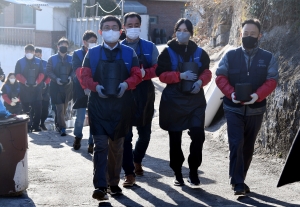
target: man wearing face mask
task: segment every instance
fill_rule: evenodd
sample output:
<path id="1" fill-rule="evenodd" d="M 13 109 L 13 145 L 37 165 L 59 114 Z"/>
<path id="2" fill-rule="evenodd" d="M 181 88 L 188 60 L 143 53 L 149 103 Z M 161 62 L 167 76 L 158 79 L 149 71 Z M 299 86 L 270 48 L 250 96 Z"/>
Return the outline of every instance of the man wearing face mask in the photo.
<path id="1" fill-rule="evenodd" d="M 83 60 L 88 50 L 96 45 L 97 41 L 97 36 L 92 30 L 87 30 L 83 35 L 82 40 L 83 38 L 83 46 L 79 49 L 74 51 L 72 59 L 72 64 L 73 70 L 76 75 L 73 79 L 73 103 L 74 101 L 73 109 L 76 109 L 76 117 L 74 129 L 75 141 L 74 139 L 73 147 L 75 150 L 79 150 L 81 146 L 81 140 L 83 136 L 82 131 L 85 118 L 88 99 L 88 97 L 91 91 L 88 88 L 83 90 L 78 80 L 77 73 L 79 74 L 80 69 L 82 66 Z M 88 142 L 88 153 L 93 153 L 93 141 L 91 133 Z"/>
<path id="2" fill-rule="evenodd" d="M 143 175 L 143 171 L 141 163 L 144 157 L 150 141 L 152 119 L 154 112 L 155 89 L 151 79 L 156 77 L 155 70 L 156 72 L 158 52 L 156 47 L 153 43 L 139 37 L 141 32 L 141 16 L 133 11 L 124 15 L 124 29 L 126 33 L 126 39 L 120 43 L 134 49 L 138 57 L 143 80 L 136 88 L 133 92 L 137 107 L 134 125 L 137 126 L 139 137 L 136 143 L 134 150 L 132 148 L 132 139 L 133 135 L 132 128 L 126 136 L 124 141 L 123 168 L 125 172 L 125 179 L 123 186 L 129 187 L 134 185 L 135 181 L 135 175 L 141 176 Z"/>
<path id="3" fill-rule="evenodd" d="M 133 96 L 130 90 L 134 89 L 142 80 L 138 59 L 133 49 L 127 46 L 119 44 L 118 40 L 121 34 L 121 23 L 119 19 L 114 16 L 109 15 L 101 18 L 99 34 L 103 37 L 104 43 L 88 50 L 78 77 L 82 88 L 92 90 L 89 97 L 88 108 L 90 129 L 93 136 L 95 146 L 94 151 L 94 178 L 93 180 L 95 189 L 92 197 L 99 200 L 104 200 L 108 199 L 106 191 L 112 195 L 122 194 L 122 190 L 118 185 L 119 182 L 123 156 L 123 144 L 125 135 L 128 133 L 134 113 L 134 101 Z"/>
<path id="4" fill-rule="evenodd" d="M 68 103 L 72 98 L 72 91 L 73 87 L 72 80 L 73 73 L 72 66 L 72 56 L 67 54 L 68 50 L 69 42 L 66 38 L 62 37 L 57 44 L 58 53 L 50 57 L 47 63 L 46 69 L 47 73 L 51 80 L 50 85 L 50 95 L 52 104 L 55 104 L 56 108 L 56 113 L 57 121 L 61 136 L 66 136 L 66 129 L 65 116 Z"/>
<path id="5" fill-rule="evenodd" d="M 22 104 L 22 108 L 24 113 L 28 114 L 30 117 L 30 121 L 28 125 L 28 131 L 41 131 L 39 124 L 41 116 L 42 100 L 42 89 L 43 87 L 41 83 L 44 78 L 44 73 L 42 63 L 39 58 L 34 57 L 34 46 L 31 44 L 25 46 L 25 56 L 17 61 L 15 68 L 15 72 L 16 78 L 20 83 L 20 100 Z M 31 110 L 34 110 L 34 113 L 31 113 Z"/>
<path id="6" fill-rule="evenodd" d="M 225 96 L 223 99 L 223 107 L 225 112 L 225 116 L 227 120 L 227 130 L 229 143 L 230 155 L 229 177 L 235 195 L 241 195 L 250 192 L 250 188 L 244 183 L 253 155 L 255 141 L 263 120 L 263 115 L 266 110 L 266 97 L 269 96 L 276 87 L 278 79 L 278 63 L 271 53 L 260 48 L 258 43 L 261 38 L 261 25 L 258 19 L 250 19 L 243 22 L 241 35 L 242 39 L 242 46 L 236 49 L 227 52 L 220 62 L 216 72 L 216 83 Z M 241 97 L 246 94 L 246 97 Z"/>

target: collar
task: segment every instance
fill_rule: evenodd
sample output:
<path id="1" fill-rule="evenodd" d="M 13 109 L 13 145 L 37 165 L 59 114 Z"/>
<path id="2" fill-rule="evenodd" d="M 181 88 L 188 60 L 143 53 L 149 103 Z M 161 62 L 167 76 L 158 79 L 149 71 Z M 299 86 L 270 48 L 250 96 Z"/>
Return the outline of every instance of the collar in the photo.
<path id="1" fill-rule="evenodd" d="M 255 48 L 248 50 L 247 50 L 242 46 L 244 45 L 241 46 L 244 53 L 250 56 L 252 56 L 256 54 L 259 48 L 258 44 Z"/>
<path id="2" fill-rule="evenodd" d="M 113 48 L 108 45 L 104 42 L 103 41 L 103 46 L 108 49 L 111 50 L 112 50 L 118 47 L 119 45 L 118 41 L 117 43 Z"/>
<path id="3" fill-rule="evenodd" d="M 139 42 L 140 38 L 138 36 L 138 38 L 132 41 L 133 42 L 128 42 L 127 38 L 126 40 L 125 38 L 125 43 L 128 44 L 134 44 Z"/>

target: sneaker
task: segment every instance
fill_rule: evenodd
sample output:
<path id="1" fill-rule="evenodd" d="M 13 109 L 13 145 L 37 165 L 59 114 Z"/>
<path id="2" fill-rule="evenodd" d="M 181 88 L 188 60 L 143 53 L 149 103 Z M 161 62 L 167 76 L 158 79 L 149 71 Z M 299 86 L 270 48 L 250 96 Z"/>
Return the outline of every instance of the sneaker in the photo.
<path id="1" fill-rule="evenodd" d="M 194 174 L 196 173 L 191 174 L 190 172 L 188 179 L 187 180 L 190 184 L 191 185 L 197 186 L 200 185 L 200 181 L 198 175 L 198 173 Z"/>
<path id="2" fill-rule="evenodd" d="M 40 127 L 42 130 L 47 131 L 47 129 L 44 124 L 41 124 Z"/>
<path id="3" fill-rule="evenodd" d="M 136 175 L 137 176 L 143 176 L 144 171 L 142 167 L 141 163 L 135 163 L 134 161 L 134 165 L 135 169 L 134 172 Z"/>
<path id="4" fill-rule="evenodd" d="M 95 145 L 89 144 L 88 149 L 88 153 L 93 154 L 94 148 L 93 150 L 94 146 Z"/>
<path id="5" fill-rule="evenodd" d="M 108 200 L 108 195 L 107 197 L 106 189 L 102 188 L 104 189 L 95 189 L 92 196 L 93 198 L 99 200 L 99 201 L 104 200 Z"/>
<path id="6" fill-rule="evenodd" d="M 123 187 L 132 187 L 135 183 L 135 179 L 134 175 L 130 174 L 130 175 L 125 176 L 124 183 L 123 182 Z"/>
<path id="7" fill-rule="evenodd" d="M 245 193 L 250 193 L 250 189 L 247 185 L 247 184 L 244 183 L 245 189 Z M 232 190 L 234 190 L 235 184 L 232 184 Z"/>
<path id="8" fill-rule="evenodd" d="M 245 193 L 245 184 L 243 183 L 237 183 L 239 184 L 235 184 L 234 187 L 233 192 L 234 190 L 234 195 L 245 195 L 246 191 Z"/>
<path id="9" fill-rule="evenodd" d="M 74 144 L 73 142 L 73 147 L 75 150 L 79 150 L 81 146 L 81 138 L 75 137 Z"/>
<path id="10" fill-rule="evenodd" d="M 41 127 L 35 127 L 34 129 L 33 127 L 31 131 L 34 132 L 38 132 L 43 131 L 39 128 Z"/>
<path id="11" fill-rule="evenodd" d="M 108 193 L 113 196 L 114 195 L 122 195 L 122 190 L 118 185 L 116 186 L 108 186 L 107 190 L 107 194 Z"/>
<path id="12" fill-rule="evenodd" d="M 66 136 L 66 129 L 64 128 L 63 127 L 60 131 L 61 136 Z"/>
<path id="13" fill-rule="evenodd" d="M 184 181 L 181 173 L 179 174 L 175 174 L 175 177 L 173 181 L 174 186 L 183 186 L 184 185 Z"/>

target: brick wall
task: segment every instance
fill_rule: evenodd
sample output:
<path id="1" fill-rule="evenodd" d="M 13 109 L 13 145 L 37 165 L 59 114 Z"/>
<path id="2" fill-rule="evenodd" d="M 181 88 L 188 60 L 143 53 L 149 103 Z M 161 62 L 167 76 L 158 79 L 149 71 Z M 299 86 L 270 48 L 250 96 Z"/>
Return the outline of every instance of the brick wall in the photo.
<path id="1" fill-rule="evenodd" d="M 65 37 L 66 36 L 66 32 L 64 31 L 46 31 L 36 30 L 35 33 L 35 46 L 39 47 L 43 47 L 52 48 L 55 50 L 56 50 L 56 45 L 58 41 L 61 37 Z"/>
<path id="2" fill-rule="evenodd" d="M 158 24 L 150 24 L 149 27 L 149 35 L 151 35 L 152 40 L 154 43 L 153 34 L 155 28 L 160 29 L 165 29 L 167 37 L 172 36 L 175 23 L 179 20 L 178 19 L 182 17 L 182 11 L 184 11 L 184 2 L 169 2 L 165 1 L 165 2 L 161 1 L 159 2 L 144 0 L 138 0 L 138 3 L 139 2 L 147 7 L 147 11 L 150 17 L 151 16 L 157 16 L 158 18 Z"/>

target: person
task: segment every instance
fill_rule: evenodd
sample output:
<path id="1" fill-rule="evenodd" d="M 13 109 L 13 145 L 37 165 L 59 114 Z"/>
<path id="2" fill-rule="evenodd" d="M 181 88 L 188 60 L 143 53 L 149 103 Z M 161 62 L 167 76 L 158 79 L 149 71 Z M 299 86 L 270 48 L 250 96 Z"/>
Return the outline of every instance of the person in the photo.
<path id="1" fill-rule="evenodd" d="M 119 44 L 118 40 L 121 34 L 121 22 L 116 16 L 109 15 L 103 17 L 100 22 L 100 28 L 99 33 L 104 40 L 103 44 L 99 45 L 88 50 L 83 63 L 83 68 L 80 69 L 79 79 L 83 89 L 89 88 L 91 91 L 88 104 L 88 112 L 90 128 L 94 141 L 94 177 L 93 181 L 95 189 L 93 193 L 93 198 L 100 200 L 108 199 L 107 192 L 114 196 L 122 193 L 122 189 L 118 186 L 122 164 L 123 154 L 123 144 L 125 135 L 128 133 L 134 114 L 134 100 L 131 91 L 142 81 L 142 77 L 137 57 L 133 49 L 127 46 Z"/>
<path id="2" fill-rule="evenodd" d="M 242 46 L 239 47 L 226 53 L 219 63 L 216 73 L 216 83 L 218 87 L 224 95 L 223 100 L 223 106 L 227 123 L 227 128 L 230 156 L 229 172 L 230 182 L 235 195 L 241 195 L 250 192 L 250 188 L 244 183 L 253 155 L 255 141 L 263 120 L 263 115 L 266 110 L 266 98 L 276 87 L 278 79 L 278 64 L 273 55 L 269 52 L 259 48 L 259 41 L 262 37 L 261 32 L 261 25 L 258 19 L 248 19 L 242 23 L 242 29 L 241 34 Z M 241 97 L 237 91 L 241 91 L 241 93 L 246 94 L 247 97 Z M 247 95 L 247 87 L 250 93 Z"/>
<path id="3" fill-rule="evenodd" d="M 72 91 L 73 87 L 72 80 L 73 73 L 72 68 L 72 56 L 67 54 L 68 52 L 69 41 L 64 37 L 62 37 L 57 44 L 58 53 L 50 57 L 47 63 L 46 69 L 47 73 L 51 80 L 50 83 L 50 95 L 52 104 L 55 104 L 57 121 L 61 137 L 62 136 L 66 136 L 66 127 L 65 116 L 67 107 L 69 102 L 72 98 Z"/>
<path id="4" fill-rule="evenodd" d="M 20 101 L 20 86 L 19 82 L 16 81 L 15 74 L 13 73 L 9 73 L 5 82 L 2 87 L 1 92 L 2 90 L 2 97 L 4 101 L 4 105 L 8 111 L 12 114 L 18 115 L 22 113 L 22 107 Z"/>
<path id="5" fill-rule="evenodd" d="M 151 80 L 152 78 L 156 77 L 155 71 L 157 66 L 158 51 L 155 45 L 151 42 L 140 38 L 141 26 L 141 16 L 133 11 L 124 15 L 124 30 L 126 33 L 126 39 L 120 43 L 133 48 L 138 56 L 143 80 L 136 88 L 133 92 L 137 107 L 134 126 L 136 124 L 139 137 L 138 138 L 134 150 L 132 150 L 132 136 L 133 138 L 132 128 L 126 136 L 124 142 L 123 162 L 122 166 L 125 172 L 125 179 L 123 186 L 129 187 L 135 185 L 135 175 L 142 176 L 144 171 L 141 164 L 144 157 L 150 141 L 152 119 L 154 112 L 155 90 L 154 86 Z"/>
<path id="6" fill-rule="evenodd" d="M 83 90 L 80 84 L 76 75 L 73 79 L 73 107 L 76 111 L 76 117 L 74 129 L 74 134 L 75 136 L 73 146 L 74 150 L 79 150 L 81 146 L 81 140 L 83 136 L 82 130 L 85 119 L 88 97 L 91 91 L 87 88 Z M 79 49 L 74 51 L 72 58 L 72 65 L 74 73 L 79 72 L 83 62 L 86 52 L 97 44 L 97 36 L 92 30 L 87 30 L 83 35 L 82 40 L 83 38 L 83 46 Z M 91 133 L 88 140 L 88 153 L 93 153 L 93 149 L 94 145 Z"/>
<path id="7" fill-rule="evenodd" d="M 46 131 L 47 129 L 45 125 L 45 120 L 47 119 L 49 112 L 50 96 L 49 91 L 49 87 L 50 79 L 46 74 L 46 69 L 47 61 L 43 60 L 42 57 L 42 49 L 38 48 L 35 48 L 35 57 L 41 59 L 45 76 L 42 83 L 43 84 L 42 95 L 42 110 L 40 123 L 40 127 L 41 129 Z"/>
<path id="8" fill-rule="evenodd" d="M 182 131 L 188 129 L 188 134 L 191 138 L 190 149 L 190 153 L 188 158 L 189 170 L 188 182 L 192 185 L 199 185 L 200 181 L 198 175 L 198 169 L 202 162 L 202 150 L 205 139 L 204 126 L 206 103 L 203 87 L 211 81 L 211 72 L 209 69 L 210 59 L 207 53 L 189 38 L 193 35 L 193 26 L 190 20 L 184 18 L 180 18 L 175 25 L 174 32 L 176 37 L 167 43 L 167 46 L 158 57 L 158 65 L 156 73 L 160 81 L 167 84 L 162 93 L 159 109 L 159 123 L 161 128 L 167 131 L 169 135 L 170 155 L 170 166 L 174 172 L 175 176 L 173 184 L 177 186 L 183 186 L 184 182 L 182 174 L 182 165 L 185 159 L 181 148 L 182 136 Z"/>
<path id="9" fill-rule="evenodd" d="M 41 83 L 44 78 L 43 67 L 40 59 L 35 57 L 34 56 L 34 45 L 29 44 L 25 46 L 25 56 L 17 61 L 15 68 L 15 74 L 16 78 L 20 83 L 20 99 L 22 107 L 23 112 L 30 116 L 30 121 L 28 125 L 28 132 L 33 131 L 37 132 L 41 131 L 39 124 L 41 116 L 42 100 L 42 87 L 43 87 Z M 34 110 L 34 113 L 31 113 L 31 110 Z"/>
<path id="10" fill-rule="evenodd" d="M 5 75 L 3 69 L 1 67 L 1 63 L 0 65 L 0 81 L 4 82 L 5 80 Z"/>

